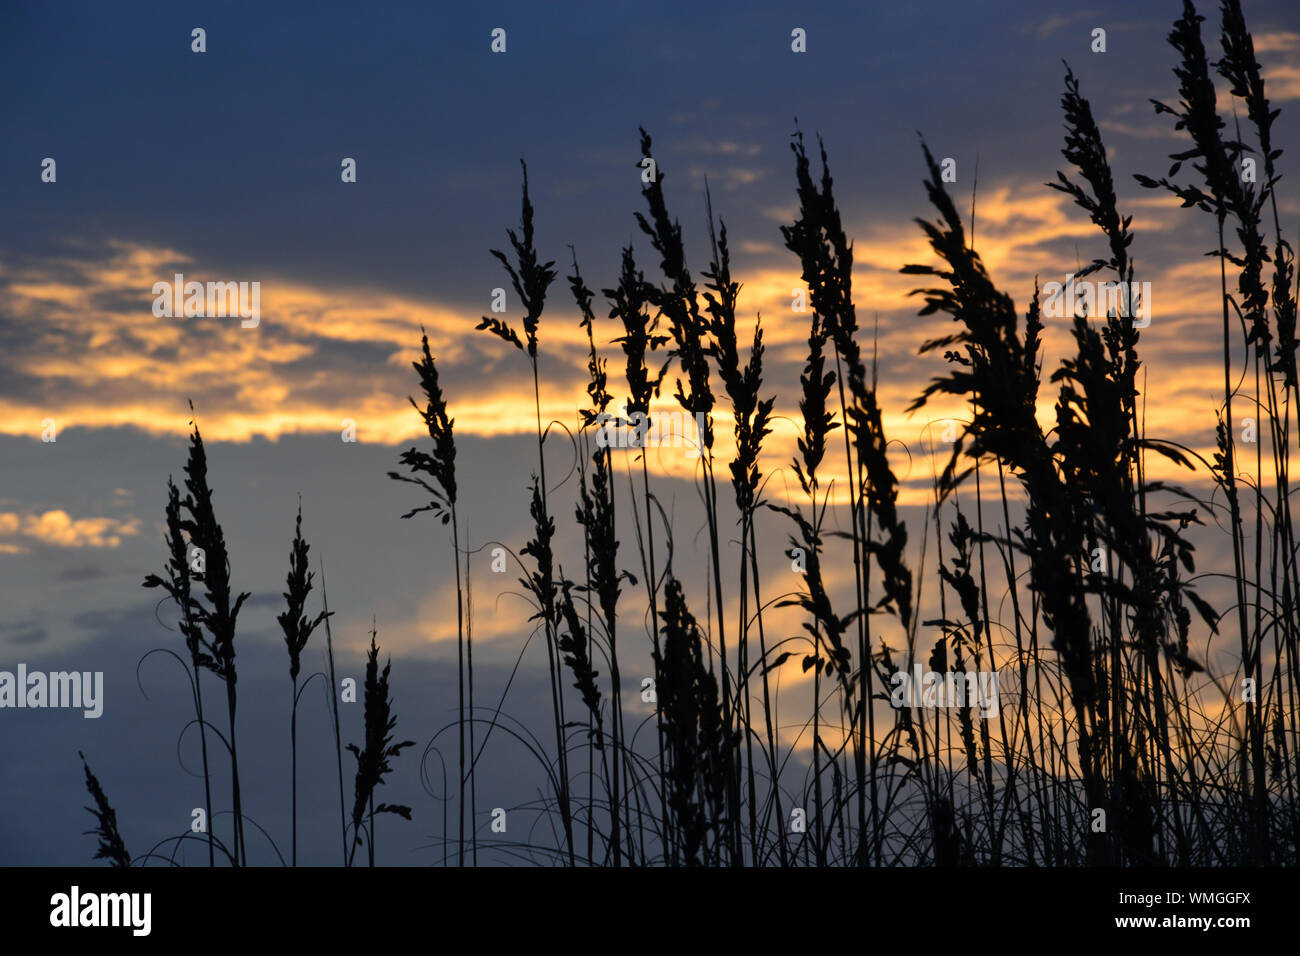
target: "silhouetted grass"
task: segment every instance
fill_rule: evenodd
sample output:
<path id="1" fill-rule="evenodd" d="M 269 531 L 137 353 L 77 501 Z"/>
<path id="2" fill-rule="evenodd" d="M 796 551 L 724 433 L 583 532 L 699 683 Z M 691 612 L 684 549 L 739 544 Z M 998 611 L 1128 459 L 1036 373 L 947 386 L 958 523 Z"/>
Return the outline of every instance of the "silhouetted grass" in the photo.
<path id="1" fill-rule="evenodd" d="M 290 572 L 287 577 L 287 590 L 284 594 L 288 607 L 277 619 L 284 633 L 290 662 L 289 671 L 292 684 L 291 711 L 291 827 L 292 831 L 291 858 L 293 865 L 297 866 L 297 712 L 301 690 L 298 683 L 301 654 L 312 634 L 328 615 L 324 610 L 310 620 L 305 613 L 306 602 L 311 590 L 313 575 L 308 569 L 308 545 L 301 533 L 301 502 L 295 525 L 295 536 L 292 547 Z"/>
<path id="2" fill-rule="evenodd" d="M 401 515 L 405 519 L 424 511 L 440 518 L 442 524 L 452 523 L 452 556 L 457 585 L 458 744 L 458 864 L 463 867 L 465 837 L 466 737 L 468 731 L 471 756 L 473 750 L 472 711 L 473 689 L 472 643 L 467 638 L 465 623 L 465 602 L 460 573 L 459 521 L 456 508 L 457 494 L 455 459 L 454 420 L 449 417 L 436 366 L 430 351 L 427 335 L 422 331 L 422 360 L 412 364 L 419 377 L 425 400 L 423 409 L 412 397 L 409 401 L 421 416 L 432 443 L 432 454 L 409 448 L 400 458 L 415 477 L 389 472 L 390 478 L 418 485 L 430 494 L 430 503 Z M 467 719 L 465 687 L 468 677 L 470 708 Z M 477 833 L 473 837 L 473 858 L 477 859 Z M 471 757 L 470 779 L 473 774 Z"/>
<path id="3" fill-rule="evenodd" d="M 86 787 L 96 806 L 86 810 L 96 817 L 97 825 L 95 829 L 87 832 L 98 837 L 98 848 L 93 859 L 108 859 L 111 866 L 124 868 L 131 866 L 131 857 L 118 830 L 116 813 L 110 804 L 98 780 L 86 763 L 84 755 L 79 752 L 83 765 Z"/>
<path id="4" fill-rule="evenodd" d="M 499 729 L 535 757 L 550 789 L 525 806 L 554 836 L 482 840 L 493 859 L 592 865 L 1154 865 L 1295 864 L 1300 858 L 1297 696 L 1300 691 L 1300 563 L 1290 503 L 1291 407 L 1298 400 L 1294 254 L 1280 227 L 1272 109 L 1238 1 L 1222 0 L 1221 59 L 1212 62 L 1190 1 L 1172 28 L 1179 105 L 1154 104 L 1189 141 L 1164 177 L 1136 179 L 1210 215 L 1220 278 L 1224 391 L 1212 457 L 1146 434 L 1141 332 L 1134 320 L 1135 239 L 1092 107 L 1067 65 L 1062 98 L 1065 170 L 1051 182 L 1096 224 L 1106 250 L 1074 275 L 1111 274 L 1125 292 L 1106 313 L 1069 315 L 1059 330 L 1063 355 L 1045 374 L 1039 285 L 1019 308 L 974 248 L 974 208 L 966 220 L 924 141 L 925 192 L 936 218 L 916 220 L 934 256 L 901 272 L 922 278 L 920 316 L 948 316 L 951 330 L 919 344 L 920 355 L 944 361 L 907 411 L 947 398 L 968 409 L 920 523 L 905 524 L 896 461 L 908 448 L 885 433 L 874 341 L 868 358 L 853 291 L 853 244 L 845 232 L 824 144 L 816 177 L 801 132 L 792 138 L 797 216 L 780 231 L 808 290 L 808 331 L 792 470 L 799 492 L 775 501 L 766 484 L 786 468 L 764 458 L 765 441 L 779 426 L 760 320 L 748 335 L 726 227 L 704 188 L 710 259 L 696 288 L 680 223 L 669 214 L 659 161 L 635 219 L 658 258 L 662 284 L 646 281 L 630 243 L 608 288 L 608 338 L 574 256 L 569 282 L 587 343 L 588 401 L 577 410 L 574 522 L 582 529 L 582 574 L 564 575 L 563 536 L 552 514 L 545 453 L 554 425 L 541 421 L 540 320 L 555 272 L 538 252 L 525 167 L 520 230 L 508 232 L 513 256 L 493 250 L 510 277 L 523 319 L 483 317 L 478 326 L 527 354 L 533 378 L 538 464 L 528 488 L 529 531 L 521 580 L 534 610 L 518 643 L 545 634 L 555 750 L 509 718 L 504 690 L 483 742 Z M 169 482 L 166 575 L 146 578 L 178 604 L 201 742 L 207 814 L 212 813 L 201 671 L 226 684 L 235 827 L 230 852 L 208 832 L 209 851 L 246 863 L 235 739 L 234 626 L 239 609 L 197 426 L 191 439 L 185 497 Z M 433 448 L 403 452 L 401 479 L 429 492 L 427 510 L 451 525 L 458 600 L 459 863 L 464 864 L 467 780 L 475 863 L 479 847 L 473 785 L 477 760 L 467 547 L 460 547 L 453 422 L 426 336 L 414 368 L 426 399 L 416 407 Z M 654 491 L 647 444 L 652 403 L 666 386 L 681 409 L 702 423 L 696 474 L 709 562 L 696 604 L 674 557 L 674 525 Z M 348 745 L 357 762 L 345 864 L 365 838 L 373 866 L 376 815 L 412 811 L 374 798 L 401 749 L 373 630 L 366 666 L 364 745 Z M 291 658 L 294 843 L 299 655 L 316 624 L 325 622 L 336 740 L 340 731 L 328 608 L 312 620 L 304 613 L 311 582 L 299 515 L 282 624 Z M 993 670 L 1011 684 L 1007 705 L 890 700 L 901 675 L 922 664 L 947 679 Z M 794 587 L 764 598 L 758 572 L 770 521 L 788 528 Z M 620 553 L 616 456 L 604 437 L 628 426 L 637 430 L 621 514 L 631 516 L 637 554 Z M 1198 569 L 1190 529 L 1226 521 L 1233 568 Z M 624 699 L 623 666 L 641 638 L 652 669 L 638 740 L 635 699 Z M 717 499 L 714 415 L 733 417 L 732 506 Z M 129 862 L 111 809 L 87 767 L 104 858 Z M 1147 476 L 1154 455 L 1212 483 L 1212 498 Z M 1244 109 L 1253 145 L 1221 118 L 1212 72 L 1218 71 Z M 797 718 L 781 721 L 780 678 L 792 658 L 803 665 Z M 1211 575 L 1231 579 L 1234 606 L 1221 614 L 1197 590 Z M 1236 405 L 1260 425 L 1253 464 L 1238 450 Z M 723 579 L 735 571 L 737 615 L 729 622 Z M 624 374 L 611 381 L 604 349 L 620 350 Z M 836 587 L 833 571 L 852 562 L 852 586 Z M 1238 172 L 1254 156 L 1263 168 L 1257 184 Z M 739 531 L 736 553 L 722 529 L 733 519 Z M 190 548 L 203 548 L 207 568 L 196 572 Z M 641 156 L 652 159 L 651 136 L 640 130 Z"/>
<path id="5" fill-rule="evenodd" d="M 354 800 L 351 818 L 354 837 L 349 866 L 355 858 L 356 848 L 364 842 L 361 834 L 365 831 L 370 866 L 375 865 L 375 816 L 387 813 L 395 814 L 409 821 L 412 808 L 402 805 L 375 802 L 375 790 L 385 782 L 385 776 L 393 770 L 389 761 L 398 757 L 403 749 L 415 745 L 414 741 L 392 742 L 396 721 L 389 695 L 390 661 L 380 673 L 378 666 L 378 648 L 373 631 L 367 659 L 364 696 L 365 732 L 363 745 L 348 744 L 347 748 L 356 758 L 357 766 L 354 785 Z"/>

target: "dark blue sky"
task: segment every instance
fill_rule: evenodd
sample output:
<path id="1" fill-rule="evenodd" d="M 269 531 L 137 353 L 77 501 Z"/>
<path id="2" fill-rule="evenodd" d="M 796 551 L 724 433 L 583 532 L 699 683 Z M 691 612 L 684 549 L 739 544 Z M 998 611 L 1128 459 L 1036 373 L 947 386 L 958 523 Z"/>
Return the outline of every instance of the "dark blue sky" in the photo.
<path id="1" fill-rule="evenodd" d="M 654 134 L 675 190 L 690 188 L 691 215 L 700 183 L 685 167 L 712 168 L 723 193 L 717 205 L 739 234 L 775 241 L 775 227 L 760 214 L 789 194 L 787 141 L 797 115 L 804 130 L 826 135 L 847 208 L 891 220 L 915 213 L 919 129 L 940 153 L 972 165 L 978 152 L 987 182 L 1056 168 L 1059 146 L 1057 107 L 1064 58 L 1071 60 L 1103 117 L 1116 105 L 1137 105 L 1145 123 L 1145 96 L 1168 93 L 1170 59 L 1162 42 L 1175 4 L 817 4 L 655 3 L 412 5 L 316 4 L 301 10 L 259 4 L 6 4 L 0 74 L 9 101 L 1 117 L 0 195 L 19 248 L 37 252 L 66 237 L 111 234 L 193 251 L 236 270 L 273 268 L 318 282 L 372 283 L 451 301 L 473 298 L 496 273 L 485 252 L 514 218 L 519 156 L 530 160 L 543 234 L 559 249 L 573 241 L 597 269 L 616 263 L 611 245 L 627 241 L 636 202 L 637 125 Z M 1294 27 L 1285 3 L 1258 3 L 1248 9 L 1256 32 Z M 32 172 L 47 154 L 59 162 L 59 191 L 52 197 Z M 728 142 L 762 147 L 755 157 L 709 155 L 701 149 Z M 360 163 L 357 189 L 341 188 L 338 162 L 348 155 Z M 759 178 L 727 190 L 726 168 L 757 169 Z M 1108 29 L 1107 54 L 1088 52 L 1094 25 Z M 497 26 L 507 29 L 507 53 L 492 55 L 489 33 Z M 790 52 L 790 30 L 807 29 L 808 54 Z M 189 52 L 193 26 L 207 29 L 207 53 Z"/>

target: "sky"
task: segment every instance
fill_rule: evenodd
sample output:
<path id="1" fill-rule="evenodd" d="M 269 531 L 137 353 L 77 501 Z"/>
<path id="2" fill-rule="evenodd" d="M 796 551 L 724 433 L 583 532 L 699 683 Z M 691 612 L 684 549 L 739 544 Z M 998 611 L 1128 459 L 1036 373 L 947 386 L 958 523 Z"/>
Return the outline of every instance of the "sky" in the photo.
<path id="1" fill-rule="evenodd" d="M 342 670 L 359 676 L 372 624 L 392 660 L 399 726 L 424 749 L 454 710 L 456 632 L 450 546 L 435 522 L 398 517 L 421 502 L 385 476 L 422 430 L 410 403 L 421 326 L 426 327 L 456 424 L 484 693 L 528 726 L 548 721 L 541 653 L 514 579 L 488 570 L 494 542 L 518 550 L 528 535 L 526 487 L 537 460 L 532 382 L 523 356 L 473 327 L 508 280 L 492 255 L 520 219 L 521 159 L 526 160 L 540 251 L 561 269 L 542 320 L 541 417 L 574 428 L 586 381 L 585 339 L 567 285 L 571 246 L 592 289 L 613 285 L 622 247 L 631 243 L 649 277 L 658 267 L 632 216 L 643 209 L 638 128 L 647 130 L 697 277 L 708 261 L 705 180 L 732 242 L 746 330 L 761 316 L 778 421 L 765 456 L 773 498 L 787 496 L 808 319 L 791 308 L 800 270 L 778 231 L 796 215 L 791 134 L 824 140 L 855 259 L 855 305 L 877 355 L 884 423 L 908 515 L 921 518 L 932 476 L 933 423 L 961 407 L 905 411 L 943 362 L 916 352 L 947 320 L 920 316 L 901 265 L 933 259 L 914 218 L 927 216 L 920 142 L 957 164 L 954 193 L 975 204 L 975 248 L 1023 312 L 1035 280 L 1058 281 L 1105 250 L 1104 239 L 1067 197 L 1044 186 L 1063 167 L 1060 104 L 1066 60 L 1093 106 L 1133 231 L 1138 280 L 1151 282 L 1152 322 L 1142 335 L 1147 431 L 1204 451 L 1213 445 L 1220 363 L 1212 221 L 1136 185 L 1132 173 L 1162 175 L 1183 141 L 1149 101 L 1177 99 L 1167 32 L 1179 5 L 1160 3 L 837 4 L 527 3 L 357 5 L 5 3 L 0 17 L 0 393 L 0 668 L 104 670 L 105 716 L 0 710 L 0 863 L 80 863 L 92 854 L 77 751 L 84 751 L 114 802 L 133 853 L 186 828 L 196 791 L 183 676 L 151 647 L 180 647 L 172 616 L 140 582 L 163 565 L 162 521 L 168 475 L 181 476 L 194 402 L 238 585 L 252 593 L 239 639 L 250 794 L 260 822 L 284 844 L 288 677 L 276 616 L 300 497 L 305 534 L 326 570 Z M 1287 0 L 1244 5 L 1279 121 L 1283 221 L 1300 219 L 1292 171 L 1300 94 L 1300 12 Z M 415 820 L 385 822 L 378 841 L 384 863 L 441 863 L 442 805 L 421 788 L 416 756 L 406 755 L 386 797 L 413 805 Z M 651 462 L 674 527 L 681 578 L 702 581 L 706 546 L 688 457 L 662 448 Z M 314 790 L 303 853 L 314 863 L 337 859 L 332 742 L 320 702 L 314 703 L 302 772 Z M 155 316 L 155 282 L 259 282 L 260 319 Z M 485 765 L 482 806 L 518 806 L 538 797 L 517 771 L 527 755 L 503 741 Z M 582 557 L 567 483 L 554 508 L 574 574 Z M 764 571 L 788 574 L 784 524 L 771 517 Z M 575 456 L 559 434 L 546 448 L 548 474 L 565 476 Z M 1045 368 L 1059 364 L 1064 326 L 1047 328 Z M 598 307 L 604 355 L 617 356 L 614 325 Z M 504 318 L 517 324 L 521 306 L 510 289 Z M 790 49 L 794 29 L 806 31 L 806 53 Z M 1092 52 L 1096 28 L 1105 29 L 1106 52 Z M 204 29 L 205 52 L 192 50 L 193 29 Z"/>

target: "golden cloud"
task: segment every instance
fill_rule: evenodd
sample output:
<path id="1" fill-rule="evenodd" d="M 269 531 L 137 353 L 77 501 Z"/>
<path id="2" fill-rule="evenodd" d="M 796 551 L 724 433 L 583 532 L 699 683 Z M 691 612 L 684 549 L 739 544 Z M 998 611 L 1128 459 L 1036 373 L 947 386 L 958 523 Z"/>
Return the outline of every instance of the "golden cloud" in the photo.
<path id="1" fill-rule="evenodd" d="M 531 432 L 536 424 L 531 376 L 525 355 L 473 329 L 479 316 L 370 288 L 319 289 L 284 277 L 260 277 L 262 321 L 257 328 L 242 329 L 238 319 L 154 317 L 152 286 L 180 271 L 193 280 L 245 278 L 213 275 L 178 250 L 112 241 L 98 248 L 72 246 L 68 255 L 8 269 L 0 278 L 0 306 L 38 331 L 4 359 L 26 382 L 0 399 L 0 431 L 37 439 L 47 417 L 60 428 L 133 426 L 155 434 L 185 433 L 190 419 L 186 399 L 193 397 L 208 439 L 238 441 L 297 433 L 336 433 L 352 418 L 359 441 L 393 444 L 419 439 L 421 424 L 406 400 L 416 387 L 409 363 L 418 356 L 419 329 L 426 326 L 459 434 L 485 436 Z M 950 449 L 940 441 L 933 423 L 966 418 L 963 402 L 941 398 L 915 413 L 905 411 L 930 378 L 947 372 L 941 355 L 917 356 L 920 343 L 953 330 L 947 316 L 918 317 L 917 277 L 899 274 L 902 264 L 934 262 L 933 253 L 915 224 L 845 223 L 855 239 L 855 296 L 866 355 L 878 363 L 879 396 L 905 503 L 921 503 Z M 1145 237 L 1168 236 L 1186 245 L 1186 214 L 1169 197 L 1144 194 L 1122 204 L 1133 215 L 1142 279 L 1152 282 L 1153 319 L 1142 335 L 1145 413 L 1149 431 L 1211 454 L 1222 357 L 1214 347 L 1218 305 L 1217 270 L 1199 251 L 1162 264 Z M 1010 291 L 1023 315 L 1035 278 L 1059 280 L 1105 248 L 1103 239 L 1068 197 L 1035 183 L 992 183 L 981 191 L 977 206 L 977 248 L 998 285 Z M 798 379 L 806 352 L 808 314 L 795 311 L 795 290 L 802 288 L 796 261 L 781 267 L 765 245 L 745 252 L 735 271 L 742 286 L 738 335 L 745 348 L 760 313 L 767 350 L 763 392 L 778 398 L 763 467 L 775 493 L 788 483 L 797 432 Z M 542 322 L 542 419 L 576 429 L 576 409 L 585 405 L 587 342 L 570 302 L 557 294 Z M 1046 319 L 1043 343 L 1044 380 L 1073 349 L 1065 320 Z M 598 338 L 618 407 L 623 365 L 613 322 L 601 322 Z M 652 463 L 672 476 L 689 477 L 699 463 L 685 448 L 652 449 Z M 716 456 L 728 461 L 734 450 L 726 398 L 718 384 Z M 1054 387 L 1044 384 L 1038 414 L 1046 430 L 1054 425 Z M 836 479 L 837 497 L 847 486 L 841 463 L 829 455 L 824 479 Z M 674 411 L 672 372 L 654 415 Z M 1062 263 L 1063 247 L 1079 249 Z"/>
<path id="2" fill-rule="evenodd" d="M 103 517 L 74 519 L 64 510 L 51 510 L 41 514 L 8 512 L 0 512 L 0 538 L 24 538 L 47 545 L 64 548 L 118 548 L 123 537 L 139 534 L 140 523 L 138 519 L 119 520 Z M 29 549 L 22 543 L 0 540 L 0 553 L 26 553 Z"/>

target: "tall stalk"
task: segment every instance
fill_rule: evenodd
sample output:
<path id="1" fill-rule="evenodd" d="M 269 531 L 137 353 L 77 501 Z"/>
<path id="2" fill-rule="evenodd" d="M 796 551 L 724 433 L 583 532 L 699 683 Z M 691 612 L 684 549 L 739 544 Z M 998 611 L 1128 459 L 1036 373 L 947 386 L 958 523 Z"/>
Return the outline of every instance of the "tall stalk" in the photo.
<path id="1" fill-rule="evenodd" d="M 550 518 L 544 448 L 545 432 L 541 424 L 538 330 L 548 288 L 556 277 L 552 262 L 539 263 L 534 243 L 533 207 L 529 198 L 527 169 L 521 159 L 523 182 L 521 232 L 507 231 L 516 259 L 514 266 L 503 252 L 492 250 L 492 255 L 499 260 L 510 276 L 513 287 L 526 310 L 522 320 L 527 346 L 510 325 L 500 320 L 484 316 L 476 328 L 487 331 L 527 353 L 532 373 L 538 455 L 538 476 L 535 484 L 533 514 L 539 533 L 539 544 L 549 549 L 549 533 L 544 533 L 544 525 L 554 525 Z M 546 639 L 557 749 L 559 805 L 570 866 L 575 863 L 567 745 L 564 734 L 565 723 L 561 676 L 557 651 L 557 611 L 553 581 L 547 568 L 535 575 Z M 541 561 L 544 556 L 534 552 L 534 557 Z"/>
<path id="2" fill-rule="evenodd" d="M 295 529 L 295 536 L 291 551 L 291 565 L 287 580 L 287 590 L 284 594 L 288 609 L 276 617 L 284 633 L 290 662 L 289 670 L 292 686 L 291 709 L 291 789 L 292 866 L 297 866 L 297 713 L 300 691 L 298 682 L 301 654 L 313 632 L 328 615 L 324 610 L 313 619 L 308 619 L 304 612 L 314 576 L 308 570 L 308 545 L 302 536 L 302 514 L 300 500 Z"/>
<path id="3" fill-rule="evenodd" d="M 429 512 L 452 526 L 452 554 L 457 596 L 458 730 L 458 866 L 463 867 L 465 863 L 466 712 L 465 707 L 465 643 L 464 600 L 460 566 L 459 523 L 456 510 L 457 492 L 455 461 L 454 419 L 449 417 L 436 366 L 430 351 L 427 334 L 422 328 L 422 359 L 412 364 L 419 378 L 425 401 L 423 407 L 412 398 L 408 399 L 420 415 L 432 442 L 432 454 L 410 448 L 399 459 L 416 477 L 389 472 L 389 478 L 419 485 L 430 495 L 430 503 L 403 514 L 402 518 L 409 518 L 418 513 Z M 429 476 L 427 482 L 420 474 Z"/>

